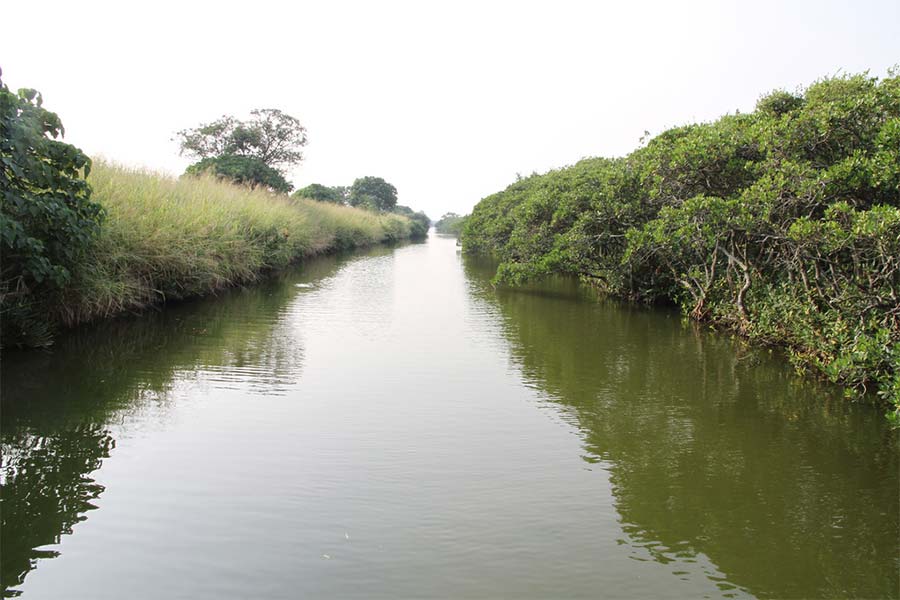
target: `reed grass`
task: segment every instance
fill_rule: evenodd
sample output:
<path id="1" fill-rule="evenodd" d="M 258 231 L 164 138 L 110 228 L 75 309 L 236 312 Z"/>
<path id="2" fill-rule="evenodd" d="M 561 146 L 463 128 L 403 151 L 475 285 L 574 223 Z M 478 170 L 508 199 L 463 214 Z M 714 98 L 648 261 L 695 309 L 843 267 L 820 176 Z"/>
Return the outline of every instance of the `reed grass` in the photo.
<path id="1" fill-rule="evenodd" d="M 409 238 L 410 220 L 399 215 L 374 213 L 360 209 L 295 198 L 222 182 L 212 177 L 172 177 L 151 171 L 127 168 L 96 160 L 89 178 L 94 198 L 107 212 L 99 237 L 73 272 L 72 281 L 52 310 L 55 321 L 71 325 L 127 311 L 136 311 L 163 301 L 210 294 L 226 287 L 255 281 L 266 273 L 314 255 Z"/>

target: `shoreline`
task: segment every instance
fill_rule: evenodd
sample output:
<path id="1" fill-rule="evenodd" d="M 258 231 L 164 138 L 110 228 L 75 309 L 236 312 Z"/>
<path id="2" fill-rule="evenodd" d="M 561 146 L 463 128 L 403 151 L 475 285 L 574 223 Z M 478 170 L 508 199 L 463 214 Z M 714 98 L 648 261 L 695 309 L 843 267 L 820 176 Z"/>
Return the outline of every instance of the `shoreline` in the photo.
<path id="1" fill-rule="evenodd" d="M 277 272 L 318 256 L 414 239 L 411 219 L 392 213 L 382 213 L 283 195 L 222 182 L 210 177 L 172 177 L 144 170 L 132 169 L 96 161 L 88 179 L 93 191 L 92 198 L 106 213 L 97 235 L 71 269 L 71 278 L 61 290 L 43 294 L 35 292 L 23 295 L 15 306 L 5 306 L 5 326 L 15 330 L 5 348 L 49 346 L 56 332 L 126 313 L 135 313 L 174 301 L 212 295 L 224 289 L 257 282 Z"/>

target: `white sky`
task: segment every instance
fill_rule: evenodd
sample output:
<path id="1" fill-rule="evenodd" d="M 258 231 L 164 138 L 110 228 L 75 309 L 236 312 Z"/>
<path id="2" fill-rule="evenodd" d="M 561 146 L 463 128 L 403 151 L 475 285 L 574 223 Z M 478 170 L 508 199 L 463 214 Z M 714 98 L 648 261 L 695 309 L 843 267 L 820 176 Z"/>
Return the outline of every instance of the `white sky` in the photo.
<path id="1" fill-rule="evenodd" d="M 761 94 L 776 88 L 796 89 L 826 75 L 867 70 L 879 77 L 900 60 L 900 0 L 692 2 L 659 1 L 575 2 L 338 2 L 119 2 L 5 2 L 0 12 L 0 66 L 10 88 L 33 87 L 43 92 L 46 107 L 60 114 L 70 141 L 94 156 L 179 174 L 189 162 L 171 139 L 175 131 L 231 114 L 245 118 L 252 108 L 278 108 L 298 118 L 309 130 L 304 162 L 288 175 L 297 188 L 313 182 L 345 186 L 361 175 L 381 176 L 398 187 L 399 201 L 437 218 L 447 210 L 466 214 L 479 199 L 508 185 L 517 176 L 571 164 L 585 156 L 620 156 L 635 148 L 645 129 L 654 134 L 674 125 L 713 119 L 733 110 L 750 111 Z"/>

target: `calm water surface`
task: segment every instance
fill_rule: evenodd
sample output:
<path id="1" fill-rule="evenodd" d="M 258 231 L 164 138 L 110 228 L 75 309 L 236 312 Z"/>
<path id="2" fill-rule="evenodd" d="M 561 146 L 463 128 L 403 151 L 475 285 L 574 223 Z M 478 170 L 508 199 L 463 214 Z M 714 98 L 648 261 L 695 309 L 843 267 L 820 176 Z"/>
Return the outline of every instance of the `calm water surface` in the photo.
<path id="1" fill-rule="evenodd" d="M 2 574 L 4 593 L 30 599 L 529 597 L 543 598 L 899 597 L 900 444 L 877 410 L 843 403 L 835 389 L 795 378 L 781 359 L 686 325 L 672 312 L 631 309 L 600 301 L 568 280 L 512 292 L 491 289 L 489 268 L 461 258 L 453 240 L 433 236 L 428 243 L 315 262 L 263 285 L 76 332 L 61 339 L 52 353 L 4 354 L 2 368 Z"/>

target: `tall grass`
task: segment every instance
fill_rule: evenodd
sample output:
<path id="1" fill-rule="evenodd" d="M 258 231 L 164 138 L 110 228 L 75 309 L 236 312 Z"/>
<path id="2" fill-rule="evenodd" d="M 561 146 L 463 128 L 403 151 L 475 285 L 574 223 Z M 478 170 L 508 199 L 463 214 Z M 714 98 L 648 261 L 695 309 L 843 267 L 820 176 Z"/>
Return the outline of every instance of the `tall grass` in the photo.
<path id="1" fill-rule="evenodd" d="M 99 236 L 82 263 L 75 268 L 72 281 L 51 311 L 54 320 L 70 325 L 121 312 L 139 310 L 157 302 L 212 293 L 224 287 L 254 281 L 264 273 L 316 254 L 403 239 L 410 235 L 410 220 L 398 215 L 381 215 L 358 209 L 280 195 L 221 182 L 211 178 L 175 178 L 144 170 L 136 170 L 96 161 L 89 177 L 94 199 L 108 211 Z"/>

